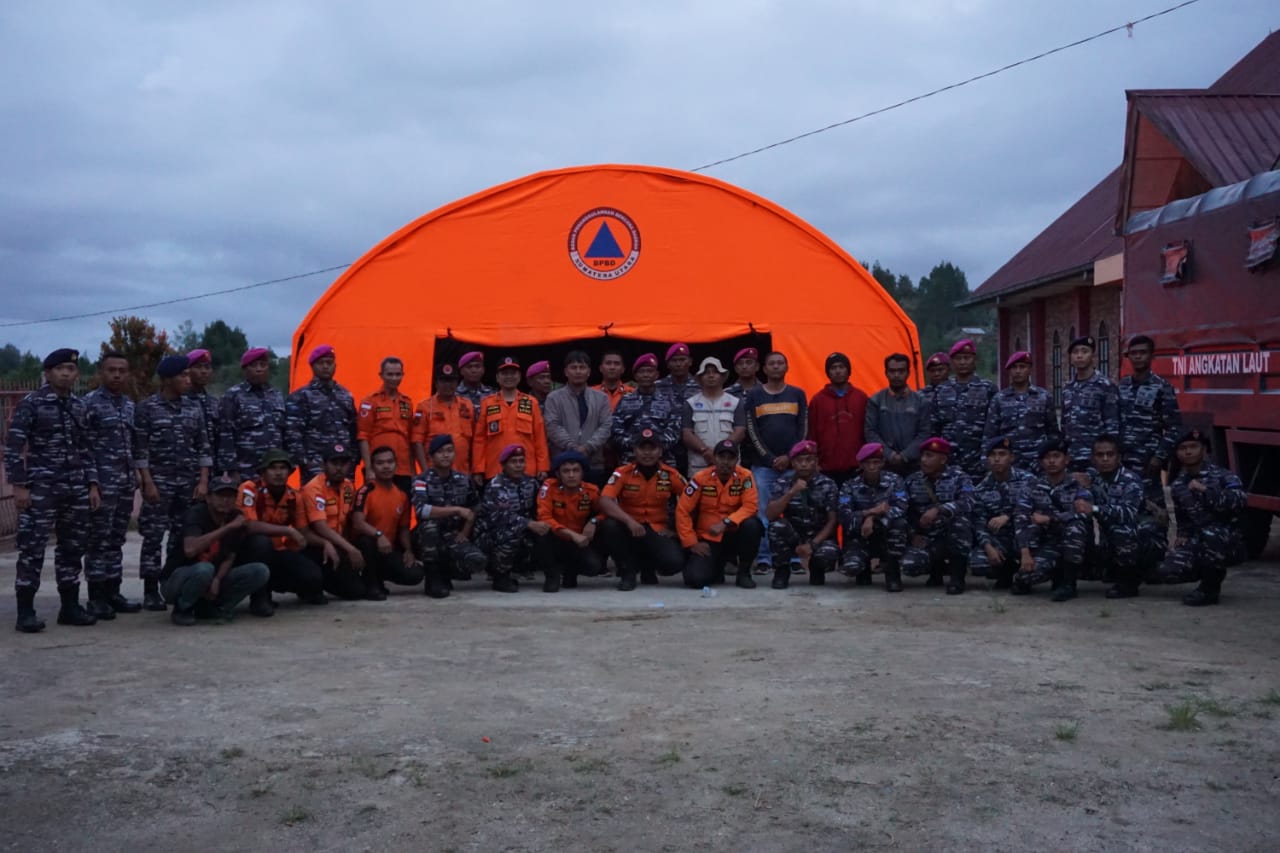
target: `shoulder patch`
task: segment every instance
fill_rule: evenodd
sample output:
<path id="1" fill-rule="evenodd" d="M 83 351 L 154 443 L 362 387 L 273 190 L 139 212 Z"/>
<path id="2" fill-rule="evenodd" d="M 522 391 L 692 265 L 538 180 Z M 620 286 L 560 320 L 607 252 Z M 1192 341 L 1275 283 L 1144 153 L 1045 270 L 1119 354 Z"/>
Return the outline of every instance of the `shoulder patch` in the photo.
<path id="1" fill-rule="evenodd" d="M 695 495 L 698 491 L 698 487 L 696 483 L 690 482 L 686 488 L 684 493 L 689 496 Z"/>
<path id="2" fill-rule="evenodd" d="M 743 488 L 751 488 L 753 484 L 751 476 L 743 479 Z"/>
<path id="3" fill-rule="evenodd" d="M 619 479 L 619 472 L 615 470 L 608 479 L 607 484 L 610 485 L 617 482 Z"/>
<path id="4" fill-rule="evenodd" d="M 316 495 L 314 500 L 315 502 L 316 509 L 323 512 L 326 508 L 326 501 L 324 497 L 320 495 Z"/>
<path id="5" fill-rule="evenodd" d="M 548 486 L 544 484 L 539 491 L 539 497 L 543 498 L 547 497 L 548 493 Z"/>

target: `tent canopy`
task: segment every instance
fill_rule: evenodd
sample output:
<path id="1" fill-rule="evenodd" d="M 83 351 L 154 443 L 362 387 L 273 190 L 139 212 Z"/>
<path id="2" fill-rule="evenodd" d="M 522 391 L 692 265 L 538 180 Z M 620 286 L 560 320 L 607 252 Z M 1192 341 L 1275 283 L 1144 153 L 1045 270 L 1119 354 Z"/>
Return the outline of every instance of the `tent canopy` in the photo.
<path id="1" fill-rule="evenodd" d="M 484 349 L 490 376 L 497 359 L 512 352 L 526 365 L 535 357 L 551 359 L 555 378 L 561 379 L 561 360 L 568 349 L 585 348 L 596 362 L 605 348 L 619 348 L 628 358 L 650 350 L 662 359 L 669 342 L 687 341 L 696 361 L 713 354 L 726 363 L 741 345 L 778 349 L 790 358 L 789 381 L 812 393 L 825 384 L 825 356 L 838 349 L 851 357 L 854 383 L 870 392 L 884 386 L 882 358 L 895 351 L 910 355 L 918 385 L 919 346 L 915 325 L 863 267 L 826 236 L 791 213 L 749 192 L 703 175 L 647 166 L 603 165 L 541 172 L 488 189 L 425 214 L 388 237 L 345 271 L 318 300 L 294 333 L 291 386 L 298 387 L 311 378 L 305 357 L 316 344 L 334 345 L 340 364 L 339 378 L 359 396 L 377 387 L 378 363 L 389 354 L 404 360 L 406 377 L 402 390 L 417 399 L 429 393 L 431 372 L 438 359 L 454 359 L 467 349 Z"/>

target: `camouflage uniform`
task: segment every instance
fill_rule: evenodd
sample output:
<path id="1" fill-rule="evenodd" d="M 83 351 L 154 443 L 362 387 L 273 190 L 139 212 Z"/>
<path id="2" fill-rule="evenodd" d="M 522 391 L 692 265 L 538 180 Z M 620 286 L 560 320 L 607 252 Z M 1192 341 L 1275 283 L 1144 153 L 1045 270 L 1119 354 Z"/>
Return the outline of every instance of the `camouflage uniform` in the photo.
<path id="1" fill-rule="evenodd" d="M 1016 533 L 1017 502 L 1034 478 L 1029 472 L 1016 468 L 1011 468 L 1008 479 L 1001 481 L 990 472 L 975 486 L 972 517 L 974 545 L 969 558 L 969 570 L 978 577 L 994 576 L 1009 579 L 1018 566 L 1019 554 Z M 1006 559 L 1002 566 L 992 567 L 985 550 L 987 544 L 994 546 Z M 1007 523 L 995 532 L 988 527 L 991 520 L 1002 515 L 1009 517 Z"/>
<path id="2" fill-rule="evenodd" d="M 528 523 L 537 519 L 536 497 L 539 487 L 537 479 L 528 475 L 515 482 L 502 472 L 489 482 L 484 490 L 478 514 L 475 538 L 481 548 L 489 554 L 490 573 L 496 576 L 505 576 L 530 568 L 532 563 L 535 535 L 527 529 Z"/>
<path id="3" fill-rule="evenodd" d="M 656 381 L 656 388 L 661 392 L 673 397 L 680 403 L 702 392 L 702 386 L 694 375 L 687 376 L 684 382 L 677 386 L 671 376 L 664 376 Z"/>
<path id="4" fill-rule="evenodd" d="M 1202 589 L 1217 594 L 1228 567 L 1238 564 L 1243 559 L 1244 549 L 1239 518 L 1246 506 L 1247 496 L 1239 479 L 1233 472 L 1205 460 L 1198 476 L 1192 477 L 1184 469 L 1170 484 L 1175 512 L 1178 542 L 1160 565 L 1156 580 L 1162 583 L 1184 583 L 1200 580 Z M 1208 490 L 1202 493 L 1193 491 L 1189 484 L 1194 480 L 1199 480 Z"/>
<path id="5" fill-rule="evenodd" d="M 1144 499 L 1152 503 L 1154 508 L 1165 510 L 1164 488 L 1158 473 L 1153 476 L 1148 474 L 1147 467 L 1152 458 L 1158 459 L 1162 467 L 1166 466 L 1174 448 L 1174 444 L 1182 429 L 1182 422 L 1175 391 L 1171 383 L 1151 372 L 1144 381 L 1138 383 L 1132 375 L 1122 378 L 1118 387 L 1121 449 L 1123 464 L 1142 478 L 1144 486 Z"/>
<path id="6" fill-rule="evenodd" d="M 194 501 L 193 494 L 199 479 L 200 469 L 212 467 L 212 449 L 208 443 L 208 433 L 200 403 L 190 395 L 171 401 L 157 393 L 138 404 L 135 414 L 135 464 L 138 469 L 147 469 L 159 495 L 157 503 L 143 502 L 139 518 L 139 531 L 142 537 L 140 574 L 144 579 L 159 578 L 162 564 L 163 544 L 167 532 L 171 546 L 181 538 L 186 513 Z"/>
<path id="7" fill-rule="evenodd" d="M 869 573 L 872 557 L 879 557 L 883 564 L 891 561 L 894 566 L 898 565 L 907 546 L 909 538 L 906 524 L 907 494 L 904 480 L 894 472 L 882 471 L 878 485 L 867 484 L 860 472 L 852 477 L 841 487 L 839 495 L 838 519 L 843 531 L 844 547 L 841 564 L 842 571 L 851 575 Z M 863 511 L 888 501 L 890 507 L 888 515 L 876 520 L 871 538 L 862 538 Z"/>
<path id="8" fill-rule="evenodd" d="M 631 461 L 633 457 L 632 437 L 646 427 L 657 433 L 664 450 L 664 461 L 671 465 L 675 460 L 674 451 L 682 437 L 683 400 L 679 400 L 659 388 L 652 393 L 646 394 L 638 390 L 628 394 L 621 399 L 614 410 L 611 428 L 611 440 L 622 461 Z"/>
<path id="9" fill-rule="evenodd" d="M 257 388 L 244 381 L 226 391 L 220 403 L 218 445 L 216 455 L 217 471 L 233 471 L 241 481 L 254 479 L 257 475 L 257 465 L 266 450 L 283 448 L 285 440 L 285 401 L 279 391 L 269 385 Z"/>
<path id="10" fill-rule="evenodd" d="M 335 382 L 313 378 L 311 382 L 291 393 L 286 400 L 285 443 L 283 447 L 301 471 L 301 482 L 305 483 L 323 471 L 323 454 L 338 444 L 351 448 L 356 448 L 356 414 L 354 397 L 346 388 Z"/>
<path id="11" fill-rule="evenodd" d="M 964 384 L 953 378 L 937 386 L 929 403 L 933 421 L 933 434 L 946 438 L 952 445 L 951 464 L 959 467 L 974 480 L 985 476 L 986 464 L 983 448 L 985 429 L 989 407 L 997 391 L 996 386 L 988 380 L 974 377 Z"/>
<path id="12" fill-rule="evenodd" d="M 1095 558 L 1090 561 L 1096 579 L 1107 579 L 1123 584 L 1137 585 L 1153 568 L 1163 550 L 1162 542 L 1167 542 L 1167 532 L 1144 514 L 1143 482 L 1137 473 L 1122 467 L 1106 476 L 1090 468 L 1090 502 L 1097 508 L 1092 517 L 1097 522 L 1098 536 Z"/>
<path id="13" fill-rule="evenodd" d="M 1070 470 L 1083 473 L 1089 466 L 1092 455 L 1092 446 L 1095 439 L 1102 435 L 1120 436 L 1118 389 L 1113 382 L 1096 370 L 1088 379 L 1069 382 L 1064 388 L 1062 394 L 1062 431 L 1071 461 Z"/>
<path id="14" fill-rule="evenodd" d="M 134 428 L 135 404 L 123 394 L 112 393 L 102 386 L 85 395 L 83 401 L 87 411 L 90 445 L 93 449 L 101 499 L 99 509 L 90 515 L 87 547 L 84 564 L 86 577 L 90 584 L 120 580 L 123 574 L 122 553 L 133 508 L 136 485 L 134 458 Z"/>
<path id="15" fill-rule="evenodd" d="M 945 560 L 954 584 L 962 583 L 972 542 L 971 524 L 973 489 L 970 478 L 959 468 L 948 465 L 935 480 L 931 480 L 918 470 L 906 478 L 908 528 L 912 539 L 902 558 L 902 574 L 908 576 L 941 575 Z M 926 531 L 919 530 L 918 521 L 925 512 L 936 506 L 941 510 L 933 525 Z"/>
<path id="16" fill-rule="evenodd" d="M 489 559 L 473 541 L 458 541 L 457 534 L 466 523 L 460 518 L 454 517 L 434 519 L 428 517 L 431 507 L 456 506 L 475 510 L 479 503 L 479 498 L 469 476 L 453 470 L 444 477 L 433 467 L 414 479 L 412 491 L 412 505 L 418 522 L 414 532 L 414 552 L 429 569 L 434 566 L 440 569 L 441 580 L 455 576 L 461 579 L 469 579 L 473 573 L 484 569 Z M 473 535 L 479 526 L 478 521 L 473 527 Z"/>
<path id="17" fill-rule="evenodd" d="M 1078 498 L 1092 499 L 1088 490 L 1078 484 L 1070 473 L 1064 473 L 1062 481 L 1053 485 L 1043 476 L 1034 477 L 1017 502 L 1016 533 L 1018 547 L 1030 549 L 1035 562 L 1033 571 L 1019 572 L 1015 579 L 1015 586 L 1024 590 L 1050 580 L 1055 587 L 1064 582 L 1071 584 L 1077 579 L 1083 565 L 1089 532 L 1088 517 L 1075 511 L 1074 502 Z M 1052 519 L 1047 526 L 1041 526 L 1031 521 L 1033 513 L 1045 514 Z"/>
<path id="18" fill-rule="evenodd" d="M 828 514 L 838 510 L 839 489 L 834 480 L 819 472 L 809 479 L 808 488 L 791 497 L 781 516 L 769 523 L 769 539 L 775 566 L 781 567 L 796 559 L 795 550 L 801 543 L 810 541 L 826 524 Z M 834 529 L 829 537 L 814 547 L 810 560 L 811 582 L 820 582 L 820 577 L 835 567 L 841 556 Z M 776 500 L 786 494 L 796 479 L 796 473 L 790 469 L 774 481 L 768 501 Z"/>
<path id="19" fill-rule="evenodd" d="M 15 584 L 16 590 L 38 590 L 47 542 L 51 530 L 56 531 L 55 560 L 56 581 L 59 588 L 77 588 L 89 519 L 89 485 L 98 483 L 94 457 L 90 444 L 87 410 L 82 400 L 74 395 L 60 397 L 47 383 L 23 398 L 12 415 L 3 456 L 8 481 L 29 488 L 31 504 L 19 514 L 16 544 L 18 551 Z"/>
<path id="20" fill-rule="evenodd" d="M 1017 467 L 1037 474 L 1039 470 L 1038 449 L 1042 442 L 1062 436 L 1050 392 L 1032 384 L 1026 391 L 1020 393 L 1010 386 L 997 391 L 989 404 L 984 427 L 984 442 L 1002 436 L 1009 438 Z"/>
<path id="21" fill-rule="evenodd" d="M 204 389 L 194 389 L 185 396 L 197 402 L 202 411 L 208 446 L 215 457 L 219 446 L 218 442 L 220 406 L 219 399 Z"/>
<path id="22" fill-rule="evenodd" d="M 498 389 L 485 385 L 483 382 L 478 386 L 474 388 L 469 387 L 465 382 L 460 382 L 457 389 L 456 394 L 470 401 L 478 412 L 481 405 L 481 401 L 486 397 L 496 393 Z"/>

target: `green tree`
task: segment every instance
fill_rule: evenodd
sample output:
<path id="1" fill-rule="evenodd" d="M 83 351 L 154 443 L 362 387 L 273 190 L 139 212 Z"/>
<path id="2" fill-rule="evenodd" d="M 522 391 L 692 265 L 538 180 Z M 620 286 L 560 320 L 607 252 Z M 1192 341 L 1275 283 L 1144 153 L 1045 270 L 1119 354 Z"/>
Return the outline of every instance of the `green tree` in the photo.
<path id="1" fill-rule="evenodd" d="M 189 319 L 183 321 L 174 332 L 172 340 L 175 349 L 180 353 L 187 353 L 200 347 L 201 336 L 195 331 L 193 322 Z"/>
<path id="2" fill-rule="evenodd" d="M 155 392 L 158 385 L 155 374 L 156 368 L 163 357 L 174 352 L 169 344 L 167 332 L 157 331 L 152 323 L 143 318 L 135 316 L 118 316 L 109 321 L 111 337 L 101 345 L 101 355 L 114 351 L 123 354 L 130 364 L 131 386 L 130 392 L 135 399 L 140 399 Z"/>

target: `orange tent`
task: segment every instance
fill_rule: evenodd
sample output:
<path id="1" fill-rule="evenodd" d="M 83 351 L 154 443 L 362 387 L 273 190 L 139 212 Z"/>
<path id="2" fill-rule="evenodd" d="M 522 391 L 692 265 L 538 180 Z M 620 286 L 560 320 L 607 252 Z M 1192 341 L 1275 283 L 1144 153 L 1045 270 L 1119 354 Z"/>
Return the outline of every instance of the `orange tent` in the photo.
<path id="1" fill-rule="evenodd" d="M 291 381 L 295 388 L 311 378 L 305 356 L 322 342 L 337 348 L 340 380 L 360 396 L 378 387 L 378 363 L 389 354 L 404 360 L 406 375 L 403 390 L 416 399 L 427 395 L 434 363 L 476 348 L 486 352 L 491 385 L 493 365 L 509 352 L 525 363 L 549 357 L 558 379 L 564 352 L 581 346 L 597 358 L 606 347 L 621 349 L 627 362 L 649 350 L 662 359 L 670 342 L 687 341 L 696 360 L 715 354 L 726 364 L 743 345 L 779 350 L 790 358 L 789 381 L 813 393 L 825 384 L 824 361 L 836 349 L 851 356 L 853 381 L 869 393 L 884 385 L 882 358 L 895 351 L 911 355 L 918 385 L 919 344 L 915 325 L 861 265 L 814 227 L 764 198 L 703 175 L 655 167 L 606 165 L 541 172 L 488 189 L 430 212 L 388 237 L 348 268 L 319 299 L 294 333 Z"/>

